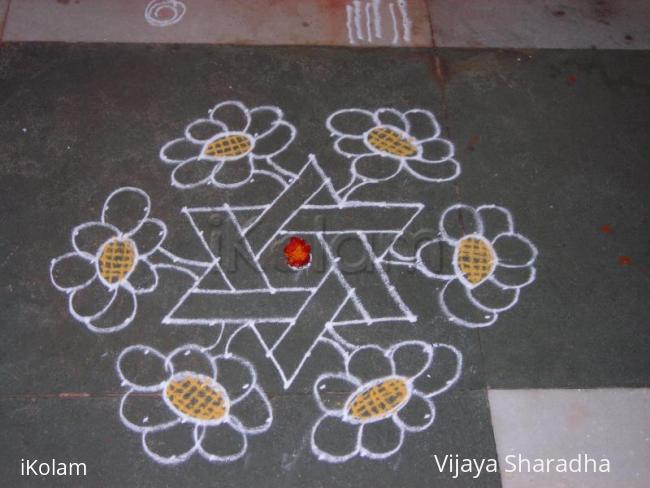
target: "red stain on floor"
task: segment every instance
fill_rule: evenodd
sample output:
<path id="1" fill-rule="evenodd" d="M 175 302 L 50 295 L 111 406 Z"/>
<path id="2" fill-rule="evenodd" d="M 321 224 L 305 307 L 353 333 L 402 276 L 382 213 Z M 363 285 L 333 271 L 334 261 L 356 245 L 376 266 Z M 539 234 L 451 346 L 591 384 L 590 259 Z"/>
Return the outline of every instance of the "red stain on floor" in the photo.
<path id="1" fill-rule="evenodd" d="M 632 264 L 632 260 L 628 256 L 621 255 L 618 259 L 619 264 L 624 266 Z"/>
<path id="2" fill-rule="evenodd" d="M 570 74 L 566 77 L 566 81 L 567 83 L 572 85 L 576 83 L 577 81 L 577 76 L 574 74 Z"/>
<path id="3" fill-rule="evenodd" d="M 480 140 L 480 136 L 477 134 L 475 134 L 470 137 L 467 145 L 467 149 L 471 151 L 475 151 L 476 146 Z"/>
<path id="4" fill-rule="evenodd" d="M 293 268 L 301 268 L 309 264 L 311 257 L 311 246 L 304 240 L 298 237 L 292 237 L 286 245 L 284 249 L 284 252 L 288 265 Z"/>
<path id="5" fill-rule="evenodd" d="M 607 224 L 605 224 L 600 228 L 601 232 L 608 234 L 613 234 L 614 232 L 614 230 L 611 225 Z"/>

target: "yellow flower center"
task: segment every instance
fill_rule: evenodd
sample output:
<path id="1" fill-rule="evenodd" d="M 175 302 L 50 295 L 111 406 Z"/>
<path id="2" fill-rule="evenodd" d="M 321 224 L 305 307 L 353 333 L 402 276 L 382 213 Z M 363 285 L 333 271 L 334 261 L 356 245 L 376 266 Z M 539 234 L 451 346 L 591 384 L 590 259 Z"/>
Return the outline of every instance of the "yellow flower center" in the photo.
<path id="1" fill-rule="evenodd" d="M 193 373 L 185 373 L 173 378 L 167 383 L 164 393 L 169 405 L 180 414 L 199 421 L 215 423 L 224 417 L 228 412 L 230 405 L 229 399 L 224 389 L 217 382 L 206 376 Z"/>
<path id="2" fill-rule="evenodd" d="M 125 279 L 127 275 L 131 272 L 135 264 L 135 245 L 130 239 L 119 240 L 115 238 L 106 243 L 103 247 L 99 259 L 99 271 L 101 275 L 106 282 L 111 284 L 119 282 Z"/>
<path id="3" fill-rule="evenodd" d="M 377 383 L 372 384 L 369 386 L 363 385 L 348 403 L 347 411 L 347 415 L 352 418 L 363 423 L 375 421 L 384 418 L 400 409 L 408 400 L 410 396 L 405 380 L 397 377 L 389 377 Z"/>
<path id="4" fill-rule="evenodd" d="M 495 254 L 490 244 L 486 240 L 473 237 L 466 237 L 458 243 L 456 255 L 456 260 L 458 267 L 464 275 L 466 280 L 473 285 L 477 285 L 487 278 L 492 272 L 495 266 Z"/>
<path id="5" fill-rule="evenodd" d="M 252 149 L 252 143 L 250 138 L 244 134 L 232 134 L 220 137 L 208 143 L 203 151 L 203 155 L 219 159 L 237 158 L 249 153 Z"/>
<path id="6" fill-rule="evenodd" d="M 401 157 L 409 157 L 417 154 L 417 146 L 414 144 L 415 140 L 407 135 L 387 127 L 376 127 L 367 134 L 367 141 L 371 146 L 379 151 Z"/>

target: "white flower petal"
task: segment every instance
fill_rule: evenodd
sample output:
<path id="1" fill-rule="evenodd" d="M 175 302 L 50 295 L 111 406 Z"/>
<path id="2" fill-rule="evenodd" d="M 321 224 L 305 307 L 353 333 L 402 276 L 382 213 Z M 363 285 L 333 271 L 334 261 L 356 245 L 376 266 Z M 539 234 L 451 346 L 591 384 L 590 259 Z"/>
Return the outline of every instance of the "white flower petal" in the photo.
<path id="1" fill-rule="evenodd" d="M 280 121 L 274 125 L 271 129 L 255 139 L 255 144 L 252 152 L 255 157 L 272 157 L 280 153 L 286 149 L 296 137 L 296 130 L 294 126 L 284 121 Z"/>
<path id="2" fill-rule="evenodd" d="M 121 232 L 114 226 L 99 222 L 87 222 L 74 228 L 72 232 L 72 243 L 74 248 L 82 255 L 95 257 L 104 243 L 117 236 Z"/>
<path id="3" fill-rule="evenodd" d="M 86 285 L 75 290 L 70 296 L 69 300 L 70 310 L 74 317 L 81 321 L 98 315 L 105 311 L 113 301 L 117 291 L 106 286 L 99 277 L 96 277 Z"/>
<path id="4" fill-rule="evenodd" d="M 121 380 L 122 384 L 127 385 L 136 390 L 149 392 L 161 390 L 169 377 L 170 373 L 165 366 L 165 356 L 154 348 L 144 345 L 132 345 L 124 349 L 118 357 L 116 366 L 118 374 Z"/>
<path id="5" fill-rule="evenodd" d="M 489 240 L 494 239 L 498 234 L 505 233 L 512 233 L 514 230 L 514 224 L 512 216 L 508 210 L 503 207 L 495 205 L 483 205 L 476 208 L 484 224 L 484 236 Z"/>
<path id="6" fill-rule="evenodd" d="M 361 432 L 360 445 L 361 443 L 360 455 L 372 459 L 384 459 L 396 453 L 400 448 L 403 442 L 404 436 L 404 428 L 396 423 L 392 416 L 376 422 L 361 425 Z"/>
<path id="7" fill-rule="evenodd" d="M 247 155 L 235 160 L 223 161 L 220 167 L 216 168 L 212 176 L 212 184 L 221 188 L 236 188 L 241 186 L 248 182 L 252 177 L 254 168 L 251 155 Z"/>
<path id="8" fill-rule="evenodd" d="M 389 354 L 395 366 L 395 374 L 408 378 L 415 378 L 430 365 L 433 355 L 432 349 L 430 345 L 422 341 L 413 340 L 399 343 L 389 349 Z"/>
<path id="9" fill-rule="evenodd" d="M 404 167 L 407 171 L 415 177 L 420 180 L 431 182 L 443 182 L 450 181 L 459 176 L 461 172 L 461 168 L 459 163 L 453 159 L 449 159 L 443 162 L 437 163 L 432 163 L 416 158 L 411 158 L 406 160 Z"/>
<path id="10" fill-rule="evenodd" d="M 538 254 L 538 251 L 531 241 L 519 234 L 515 233 L 503 233 L 496 236 L 492 242 L 495 251 L 498 257 L 498 265 L 505 267 L 522 267 L 532 265 L 535 261 Z"/>
<path id="11" fill-rule="evenodd" d="M 371 154 L 371 151 L 363 140 L 355 137 L 349 137 L 341 137 L 336 140 L 334 144 L 334 149 L 339 153 L 347 157 L 356 157 L 360 155 Z"/>
<path id="12" fill-rule="evenodd" d="M 198 373 L 209 377 L 213 379 L 217 378 L 217 368 L 214 359 L 207 353 L 203 347 L 195 344 L 188 344 L 180 347 L 171 352 L 167 357 L 165 363 L 165 367 L 172 374 L 176 374 L 182 372 Z"/>
<path id="13" fill-rule="evenodd" d="M 114 297 L 109 306 L 100 314 L 89 319 L 86 323 L 87 327 L 97 333 L 109 333 L 118 331 L 129 325 L 135 316 L 137 309 L 137 300 L 133 291 L 129 290 L 121 286 L 116 289 Z"/>
<path id="14" fill-rule="evenodd" d="M 250 110 L 251 121 L 247 131 L 250 134 L 254 137 L 258 137 L 263 135 L 273 129 L 283 117 L 283 111 L 277 107 L 271 106 L 259 106 Z"/>
<path id="15" fill-rule="evenodd" d="M 50 274 L 51 280 L 54 286 L 61 291 L 72 291 L 89 285 L 96 275 L 96 267 L 87 257 L 83 256 L 76 252 L 71 252 L 52 260 L 50 267 Z"/>
<path id="16" fill-rule="evenodd" d="M 166 225 L 158 219 L 147 219 L 142 224 L 129 238 L 135 243 L 140 258 L 148 256 L 156 250 L 165 239 L 167 232 Z"/>
<path id="17" fill-rule="evenodd" d="M 222 122 L 209 119 L 198 119 L 188 125 L 185 131 L 185 137 L 191 142 L 195 144 L 204 144 L 215 137 L 220 133 L 228 130 L 226 126 Z"/>
<path id="18" fill-rule="evenodd" d="M 313 392 L 316 400 L 322 411 L 332 415 L 341 416 L 344 414 L 343 408 L 350 395 L 357 390 L 360 384 L 357 380 L 343 373 L 325 373 L 318 377 L 314 384 Z"/>
<path id="19" fill-rule="evenodd" d="M 107 198 L 102 211 L 102 222 L 113 225 L 123 233 L 133 232 L 149 215 L 151 204 L 149 196 L 141 189 L 133 187 L 124 187 L 115 191 Z"/>
<path id="20" fill-rule="evenodd" d="M 392 361 L 381 348 L 373 345 L 365 346 L 358 349 L 351 354 L 346 364 L 347 373 L 363 383 L 376 379 L 391 375 L 395 373 Z"/>
<path id="21" fill-rule="evenodd" d="M 388 125 L 396 128 L 405 133 L 409 133 L 410 127 L 410 123 L 402 113 L 392 108 L 380 108 L 373 115 L 373 120 L 375 121 L 375 125 L 380 126 Z"/>
<path id="22" fill-rule="evenodd" d="M 189 141 L 184 137 L 169 141 L 160 148 L 159 157 L 164 163 L 171 164 L 179 164 L 191 159 L 195 159 L 200 153 L 202 144 L 198 145 Z"/>
<path id="23" fill-rule="evenodd" d="M 409 134 L 414 137 L 419 141 L 423 141 L 436 138 L 440 135 L 440 127 L 434 115 L 430 111 L 419 109 L 413 109 L 404 113 L 404 117 L 409 121 L 410 127 Z"/>
<path id="24" fill-rule="evenodd" d="M 487 280 L 468 291 L 470 298 L 475 305 L 484 310 L 492 312 L 499 312 L 507 310 L 511 308 L 517 303 L 519 296 L 519 288 L 504 288 L 492 280 Z"/>
<path id="25" fill-rule="evenodd" d="M 241 427 L 242 431 L 248 434 L 255 434 L 267 431 L 271 426 L 273 419 L 272 408 L 267 396 L 263 393 L 259 387 L 254 387 L 247 395 L 237 402 L 231 405 L 230 410 L 230 415 L 237 419 Z"/>
<path id="26" fill-rule="evenodd" d="M 368 154 L 357 157 L 352 164 L 352 172 L 365 180 L 374 181 L 386 181 L 398 174 L 402 167 L 402 163 L 400 159 L 378 154 Z"/>
<path id="27" fill-rule="evenodd" d="M 447 280 L 455 278 L 456 274 L 453 265 L 453 259 L 455 251 L 455 246 L 445 239 L 435 239 L 426 243 L 418 249 L 416 256 L 416 262 L 419 270 L 427 276 L 436 279 Z"/>
<path id="28" fill-rule="evenodd" d="M 195 425 L 191 423 L 179 421 L 165 429 L 146 431 L 142 437 L 142 442 L 143 448 L 146 454 L 156 461 L 163 464 L 176 464 L 187 460 L 198 448 L 196 440 Z"/>
<path id="29" fill-rule="evenodd" d="M 412 432 L 418 432 L 427 429 L 433 422 L 435 418 L 435 408 L 432 401 L 414 392 L 408 402 L 396 415 L 395 421 L 407 431 Z"/>
<path id="30" fill-rule="evenodd" d="M 250 123 L 250 116 L 247 107 L 242 103 L 238 101 L 227 101 L 216 105 L 210 112 L 210 117 L 213 121 L 223 123 L 230 132 L 242 132 L 246 131 Z"/>
<path id="31" fill-rule="evenodd" d="M 353 108 L 338 110 L 330 115 L 326 121 L 326 125 L 330 132 L 339 136 L 353 136 L 362 137 L 364 133 L 376 126 L 372 113 L 366 110 Z"/>
<path id="32" fill-rule="evenodd" d="M 441 216 L 439 226 L 440 232 L 445 239 L 453 242 L 458 240 L 467 235 L 474 234 L 482 235 L 483 231 L 483 223 L 477 211 L 473 207 L 463 204 L 455 204 L 446 209 Z"/>
<path id="33" fill-rule="evenodd" d="M 432 344 L 433 354 L 433 358 L 429 366 L 413 381 L 412 385 L 414 389 L 413 394 L 418 394 L 427 398 L 431 398 L 447 391 L 458 382 L 462 374 L 463 364 L 463 358 L 461 352 L 451 344 Z"/>
<path id="34" fill-rule="evenodd" d="M 497 312 L 491 312 L 483 310 L 476 306 L 469 297 L 468 291 L 458 278 L 448 282 L 443 289 L 439 296 L 439 305 L 444 314 L 455 324 L 471 328 L 490 326 L 497 320 L 498 316 Z"/>
<path id="35" fill-rule="evenodd" d="M 360 439 L 360 425 L 345 422 L 339 417 L 324 415 L 316 423 L 312 429 L 311 442 L 312 451 L 319 459 L 333 463 L 344 462 L 358 454 L 360 447 L 359 443 Z"/>
<path id="36" fill-rule="evenodd" d="M 517 267 L 516 268 L 499 266 L 497 265 L 492 276 L 488 278 L 504 288 L 520 288 L 528 285 L 534 281 L 536 277 L 536 268 L 531 266 Z"/>
<path id="37" fill-rule="evenodd" d="M 241 458 L 245 453 L 247 449 L 247 438 L 236 423 L 225 422 L 218 425 L 206 426 L 201 436 L 198 440 L 198 451 L 202 457 L 211 462 L 231 462 Z"/>
<path id="38" fill-rule="evenodd" d="M 216 356 L 214 359 L 217 372 L 216 381 L 223 386 L 232 402 L 236 402 L 250 392 L 256 385 L 257 380 L 256 373 L 252 366 L 248 361 L 241 357 L 233 354 Z"/>
<path id="39" fill-rule="evenodd" d="M 197 159 L 193 158 L 177 166 L 173 171 L 171 175 L 172 185 L 178 188 L 185 189 L 189 189 L 210 183 L 212 178 L 212 175 L 216 168 L 220 168 L 223 162 L 204 159 Z"/>
<path id="40" fill-rule="evenodd" d="M 177 423 L 178 419 L 177 415 L 170 410 L 163 400 L 161 395 L 152 395 L 148 393 L 143 393 L 133 390 L 129 390 L 123 397 L 120 404 L 120 417 L 128 429 L 138 432 L 143 432 L 161 430 L 171 427 Z"/>
<path id="41" fill-rule="evenodd" d="M 451 159 L 454 155 L 454 146 L 450 141 L 437 138 L 420 143 L 421 153 L 419 157 L 422 161 L 430 163 L 439 163 Z"/>
<path id="42" fill-rule="evenodd" d="M 146 259 L 139 259 L 133 270 L 128 277 L 128 281 L 135 293 L 140 294 L 152 292 L 158 286 L 158 274 L 152 265 Z"/>

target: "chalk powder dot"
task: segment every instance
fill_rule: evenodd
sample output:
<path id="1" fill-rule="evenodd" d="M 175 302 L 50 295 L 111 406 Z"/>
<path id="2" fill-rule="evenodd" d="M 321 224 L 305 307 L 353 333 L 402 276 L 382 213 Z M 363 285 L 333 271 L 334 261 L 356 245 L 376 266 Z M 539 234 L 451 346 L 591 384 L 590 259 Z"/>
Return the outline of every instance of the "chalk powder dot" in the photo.
<path id="1" fill-rule="evenodd" d="M 311 246 L 304 240 L 298 237 L 292 237 L 286 245 L 284 249 L 284 253 L 288 265 L 293 268 L 298 269 L 307 266 L 311 260 Z"/>

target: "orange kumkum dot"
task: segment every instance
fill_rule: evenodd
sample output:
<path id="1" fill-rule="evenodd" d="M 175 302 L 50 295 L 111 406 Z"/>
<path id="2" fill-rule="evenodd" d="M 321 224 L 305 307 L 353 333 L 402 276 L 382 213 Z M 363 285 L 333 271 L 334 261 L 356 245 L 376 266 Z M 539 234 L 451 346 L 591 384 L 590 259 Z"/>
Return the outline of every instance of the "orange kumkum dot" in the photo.
<path id="1" fill-rule="evenodd" d="M 292 237 L 286 245 L 284 249 L 284 253 L 289 266 L 295 268 L 300 268 L 308 265 L 311 259 L 311 246 L 303 239 L 296 237 Z"/>
<path id="2" fill-rule="evenodd" d="M 618 260 L 620 265 L 628 265 L 632 264 L 632 259 L 627 256 L 621 255 L 623 256 L 619 256 Z"/>

